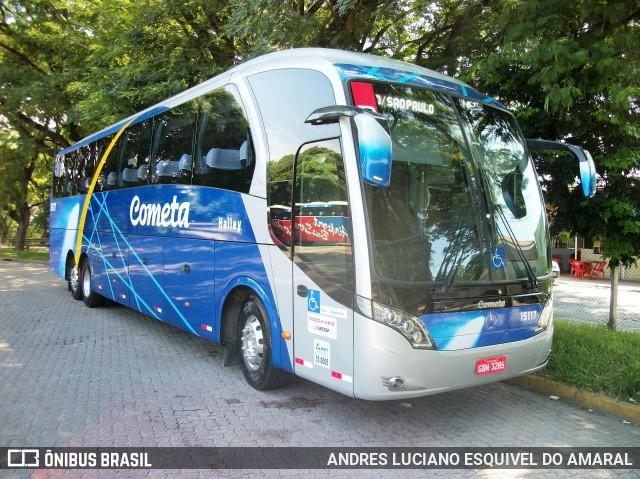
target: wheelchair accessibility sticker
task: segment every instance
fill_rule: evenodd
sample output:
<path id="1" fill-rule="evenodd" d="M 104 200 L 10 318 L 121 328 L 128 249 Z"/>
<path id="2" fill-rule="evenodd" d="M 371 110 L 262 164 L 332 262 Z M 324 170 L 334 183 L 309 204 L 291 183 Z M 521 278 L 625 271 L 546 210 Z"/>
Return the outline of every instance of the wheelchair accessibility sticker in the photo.
<path id="1" fill-rule="evenodd" d="M 506 269 L 506 256 L 505 249 L 502 247 L 491 248 L 492 266 L 493 269 Z"/>
<path id="2" fill-rule="evenodd" d="M 320 291 L 316 290 L 309 289 L 307 293 L 308 305 L 308 311 L 312 313 L 320 313 Z"/>
<path id="3" fill-rule="evenodd" d="M 307 293 L 308 319 L 308 332 L 317 335 L 333 339 L 337 339 L 337 322 L 341 319 L 347 319 L 347 310 L 341 308 L 329 307 L 321 305 L 321 291 L 309 289 Z"/>

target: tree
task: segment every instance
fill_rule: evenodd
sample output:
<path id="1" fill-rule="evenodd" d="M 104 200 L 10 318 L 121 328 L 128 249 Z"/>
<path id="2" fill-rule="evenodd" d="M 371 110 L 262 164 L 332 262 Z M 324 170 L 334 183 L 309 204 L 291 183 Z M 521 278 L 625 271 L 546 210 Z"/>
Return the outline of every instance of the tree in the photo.
<path id="1" fill-rule="evenodd" d="M 230 18 L 228 1 L 222 0 L 146 0 L 132 4 L 126 0 L 105 3 L 99 13 L 101 21 L 90 25 L 94 35 L 93 41 L 85 56 L 83 67 L 67 87 L 80 97 L 71 106 L 71 113 L 85 135 L 104 127 L 197 84 L 231 67 L 238 59 L 234 41 L 223 32 Z"/>
<path id="2" fill-rule="evenodd" d="M 243 58 L 250 58 L 269 51 L 288 48 L 313 47 L 335 48 L 354 51 L 362 51 L 374 53 L 381 52 L 391 55 L 392 45 L 399 43 L 389 39 L 401 30 L 404 23 L 415 11 L 412 1 L 354 0 L 287 0 L 276 2 L 269 0 L 260 0 L 249 2 L 242 0 L 230 0 L 233 13 L 226 29 L 227 35 L 236 39 L 239 52 Z"/>
<path id="3" fill-rule="evenodd" d="M 227 1 L 206 2 L 202 0 L 180 2 L 175 0 L 136 2 L 135 9 L 128 0 L 109 1 L 95 0 L 86 1 L 64 0 L 53 3 L 48 0 L 1 0 L 0 5 L 0 114 L 3 146 L 0 152 L 3 168 L 16 173 L 0 177 L 1 189 L 16 193 L 4 195 L 0 209 L 18 223 L 17 248 L 22 249 L 34 206 L 43 201 L 28 201 L 29 194 L 51 181 L 39 181 L 33 175 L 37 170 L 51 164 L 52 154 L 91 133 L 199 82 L 232 65 L 237 56 L 231 40 L 223 35 L 222 30 L 228 19 Z"/>
<path id="4" fill-rule="evenodd" d="M 640 110 L 638 80 L 640 61 L 636 42 L 640 34 L 640 7 L 636 1 L 575 0 L 567 2 L 540 0 L 526 2 L 494 1 L 492 20 L 497 26 L 496 36 L 485 43 L 485 58 L 472 61 L 469 77 L 492 94 L 509 99 L 526 136 L 562 140 L 586 147 L 594 156 L 599 174 L 598 195 L 587 203 L 577 189 L 572 190 L 576 175 L 575 165 L 556 156 L 542 156 L 538 162 L 538 170 L 545 179 L 544 184 L 546 199 L 556 207 L 552 218 L 554 231 L 568 231 L 602 241 L 602 252 L 612 268 L 632 264 L 640 253 L 640 196 L 638 192 L 640 169 Z M 611 317 L 609 326 L 615 329 L 615 318 Z"/>
<path id="5" fill-rule="evenodd" d="M 256 55 L 275 49 L 310 46 L 331 47 L 391 56 L 460 77 L 507 103 L 517 115 L 526 136 L 566 140 L 586 147 L 594 154 L 600 175 L 599 194 L 589 204 L 568 187 L 576 182 L 575 164 L 549 155 L 537 159 L 548 202 L 554 205 L 553 229 L 570 231 L 602 241 L 604 253 L 613 267 L 630 263 L 638 252 L 637 239 L 640 233 L 637 197 L 628 186 L 637 186 L 639 166 L 638 37 L 640 8 L 635 0 L 571 0 L 565 3 L 552 0 L 439 0 L 278 0 L 138 0 L 85 0 L 0 0 L 0 112 L 3 129 L 13 132 L 2 140 L 20 144 L 21 163 L 50 161 L 51 152 Z M 17 152 L 8 146 L 0 151 L 2 161 Z M 19 174 L 22 192 L 30 180 Z"/>
<path id="6" fill-rule="evenodd" d="M 18 224 L 15 247 L 17 249 L 24 249 L 25 239 L 34 209 L 45 206 L 47 202 L 48 191 L 47 170 L 43 168 L 46 164 L 41 155 L 34 151 L 30 142 L 26 142 L 12 130 L 6 129 L 0 129 L 0 176 L 3 180 L 0 184 L 0 207 L 13 220 Z"/>
<path id="7" fill-rule="evenodd" d="M 16 248 L 23 249 L 33 208 L 44 202 L 47 180 L 39 171 L 45 169 L 54 149 L 70 145 L 67 136 L 57 131 L 56 127 L 63 124 L 64 115 L 71 100 L 61 86 L 67 79 L 68 65 L 78 60 L 77 50 L 80 46 L 80 40 L 88 35 L 77 28 L 68 20 L 65 2 L 57 6 L 47 1 L 36 0 L 28 3 L 14 0 L 3 0 L 0 4 L 0 116 L 0 159 L 2 167 L 1 188 L 4 192 L 2 206 L 10 218 L 17 222 Z"/>

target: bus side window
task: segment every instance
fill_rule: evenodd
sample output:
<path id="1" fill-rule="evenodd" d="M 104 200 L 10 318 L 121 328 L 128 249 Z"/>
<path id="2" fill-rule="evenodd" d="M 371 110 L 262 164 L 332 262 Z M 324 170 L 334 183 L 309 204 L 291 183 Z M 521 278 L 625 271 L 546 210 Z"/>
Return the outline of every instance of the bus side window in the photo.
<path id="1" fill-rule="evenodd" d="M 95 142 L 84 147 L 80 148 L 80 161 L 79 170 L 81 173 L 79 176 L 79 191 L 84 194 L 88 193 L 95 174 L 98 162 L 97 157 L 97 151 Z M 95 191 L 100 191 L 100 184 L 96 181 Z"/>
<path id="2" fill-rule="evenodd" d="M 66 196 L 65 185 L 65 155 L 60 155 L 55 157 L 54 162 L 53 189 L 52 187 L 53 195 L 55 198 L 62 197 Z"/>
<path id="3" fill-rule="evenodd" d="M 229 85 L 199 99 L 199 105 L 198 124 L 196 136 L 194 175 L 193 182 L 197 185 L 208 186 L 245 193 L 249 193 L 255 165 L 253 145 L 248 122 L 237 92 L 234 86 Z"/>
<path id="4" fill-rule="evenodd" d="M 118 149 L 116 144 L 110 152 L 101 171 L 100 177 L 101 176 L 103 183 L 102 189 L 106 191 L 113 190 L 118 188 Z M 109 137 L 102 138 L 96 141 L 96 145 L 98 154 L 98 161 L 101 161 L 106 151 L 112 140 L 112 136 L 107 136 Z"/>
<path id="5" fill-rule="evenodd" d="M 120 143 L 120 173 L 123 187 L 131 187 L 143 185 L 147 183 L 150 158 L 151 144 L 152 120 L 148 119 L 128 127 L 124 134 L 119 141 Z"/>
<path id="6" fill-rule="evenodd" d="M 286 251 L 291 245 L 292 228 L 291 220 L 293 165 L 295 156 L 301 145 L 325 138 L 336 138 L 341 132 L 337 124 L 313 125 L 305 122 L 310 113 L 319 108 L 336 104 L 331 83 L 324 74 L 317 71 L 298 68 L 289 68 L 281 70 L 267 71 L 250 76 L 248 80 L 256 100 L 266 135 L 269 148 L 269 157 L 267 165 L 267 196 L 269 231 L 274 243 Z"/>
<path id="7" fill-rule="evenodd" d="M 81 185 L 84 174 L 82 163 L 82 153 L 79 148 L 70 152 L 66 156 L 67 174 L 66 195 L 69 196 L 73 196 L 81 193 Z"/>
<path id="8" fill-rule="evenodd" d="M 151 182 L 165 184 L 191 184 L 193 147 L 196 117 L 195 101 L 178 106 L 154 118 L 154 135 L 152 147 Z"/>

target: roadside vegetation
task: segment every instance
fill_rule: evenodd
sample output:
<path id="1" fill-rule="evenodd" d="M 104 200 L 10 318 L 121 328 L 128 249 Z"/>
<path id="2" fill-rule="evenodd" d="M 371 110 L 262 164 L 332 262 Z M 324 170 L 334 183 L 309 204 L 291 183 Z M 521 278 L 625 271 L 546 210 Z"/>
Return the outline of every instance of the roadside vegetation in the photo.
<path id="1" fill-rule="evenodd" d="M 610 331 L 603 325 L 599 326 L 575 323 L 563 320 L 556 320 L 552 355 L 548 366 L 539 374 L 543 377 L 584 390 L 607 395 L 622 401 L 640 404 L 640 332 Z"/>
<path id="2" fill-rule="evenodd" d="M 49 249 L 17 250 L 13 248 L 0 248 L 0 259 L 18 259 L 37 260 L 48 261 L 49 257 Z"/>

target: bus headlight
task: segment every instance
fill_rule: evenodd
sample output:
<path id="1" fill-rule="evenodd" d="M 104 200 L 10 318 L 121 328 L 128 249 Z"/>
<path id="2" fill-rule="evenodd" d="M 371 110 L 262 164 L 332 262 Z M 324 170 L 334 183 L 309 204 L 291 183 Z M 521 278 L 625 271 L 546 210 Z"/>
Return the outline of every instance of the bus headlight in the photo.
<path id="1" fill-rule="evenodd" d="M 543 308 L 536 328 L 535 334 L 538 334 L 546 330 L 553 320 L 553 301 L 551 298 Z"/>
<path id="2" fill-rule="evenodd" d="M 409 341 L 413 348 L 420 349 L 436 349 L 436 346 L 424 324 L 416 317 L 404 311 L 372 301 L 372 318 L 377 321 L 386 325 L 399 332 Z"/>

